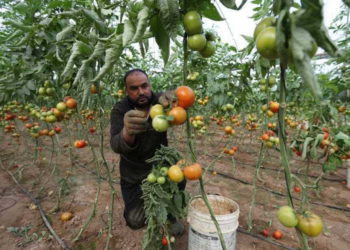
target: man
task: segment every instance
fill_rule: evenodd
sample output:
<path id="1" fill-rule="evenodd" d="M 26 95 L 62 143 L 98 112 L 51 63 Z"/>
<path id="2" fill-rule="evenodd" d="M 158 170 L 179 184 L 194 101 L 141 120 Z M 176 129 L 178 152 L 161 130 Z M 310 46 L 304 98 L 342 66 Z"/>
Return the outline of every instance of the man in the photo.
<path id="1" fill-rule="evenodd" d="M 145 215 L 143 205 L 141 185 L 142 180 L 150 173 L 152 166 L 144 161 L 154 156 L 156 150 L 162 145 L 167 146 L 168 142 L 166 132 L 160 133 L 152 129 L 151 120 L 148 115 L 151 106 L 158 103 L 164 106 L 169 106 L 174 91 L 168 91 L 163 94 L 156 94 L 152 92 L 150 83 L 147 74 L 142 70 L 138 69 L 134 69 L 127 72 L 124 77 L 124 81 L 127 97 L 116 104 L 111 111 L 111 118 L 110 141 L 113 151 L 120 154 L 120 168 L 122 196 L 125 204 L 124 217 L 128 226 L 133 229 L 139 229 L 145 225 Z"/>

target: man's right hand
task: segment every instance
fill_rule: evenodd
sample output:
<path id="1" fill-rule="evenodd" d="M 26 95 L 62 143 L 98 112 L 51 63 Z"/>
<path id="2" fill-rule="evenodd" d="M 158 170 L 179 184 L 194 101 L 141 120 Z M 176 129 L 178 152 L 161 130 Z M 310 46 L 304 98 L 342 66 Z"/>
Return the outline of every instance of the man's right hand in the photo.
<path id="1" fill-rule="evenodd" d="M 129 136 L 138 134 L 139 133 L 146 131 L 147 127 L 147 120 L 146 113 L 142 111 L 136 110 L 131 110 L 124 114 L 124 129 L 125 131 Z"/>

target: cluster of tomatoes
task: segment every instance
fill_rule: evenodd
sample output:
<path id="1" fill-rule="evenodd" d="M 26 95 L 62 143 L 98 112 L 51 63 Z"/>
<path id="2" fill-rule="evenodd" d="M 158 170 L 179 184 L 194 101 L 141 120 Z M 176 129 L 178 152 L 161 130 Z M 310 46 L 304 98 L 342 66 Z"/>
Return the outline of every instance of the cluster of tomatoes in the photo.
<path id="1" fill-rule="evenodd" d="M 280 223 L 285 226 L 290 228 L 295 227 L 297 227 L 301 232 L 310 237 L 314 237 L 319 235 L 323 230 L 323 223 L 320 217 L 314 213 L 310 211 L 303 211 L 305 212 L 299 214 L 294 211 L 292 207 L 288 206 L 284 206 L 280 207 L 277 213 L 277 217 Z"/>
<path id="2" fill-rule="evenodd" d="M 256 115 L 248 115 L 248 118 L 246 122 L 246 127 L 249 131 L 253 131 L 258 129 L 259 128 L 258 117 L 257 119 Z"/>
<path id="3" fill-rule="evenodd" d="M 285 117 L 285 120 L 287 124 L 290 128 L 296 128 L 299 124 L 300 123 L 288 117 Z"/>
<path id="4" fill-rule="evenodd" d="M 195 100 L 195 93 L 190 87 L 186 86 L 180 86 L 175 90 L 175 94 L 177 99 L 175 106 L 171 107 L 169 111 L 166 114 L 162 105 L 158 104 L 151 107 L 150 112 L 150 116 L 152 119 L 152 127 L 158 132 L 165 132 L 170 125 L 180 125 L 185 122 L 187 118 L 187 114 L 186 109 L 190 107 L 194 104 Z"/>
<path id="5" fill-rule="evenodd" d="M 266 104 L 264 104 L 261 108 L 262 111 L 264 112 L 270 117 L 274 116 L 275 113 L 278 113 L 280 105 L 278 102 L 274 101 L 270 101 L 268 105 Z"/>
<path id="6" fill-rule="evenodd" d="M 201 56 L 205 58 L 212 56 L 215 52 L 216 48 L 214 35 L 210 33 L 203 34 L 203 30 L 201 17 L 199 13 L 195 11 L 188 11 L 184 16 L 183 20 L 184 28 L 188 36 L 187 41 L 188 46 L 191 50 L 198 51 Z"/>
<path id="7" fill-rule="evenodd" d="M 189 80 L 193 81 L 196 80 L 199 75 L 199 72 L 193 72 L 189 73 L 186 79 Z"/>
<path id="8" fill-rule="evenodd" d="M 190 121 L 193 127 L 201 134 L 202 134 L 206 133 L 207 129 L 207 126 L 205 125 L 204 118 L 203 116 L 198 115 L 194 117 L 192 117 L 191 116 Z"/>
<path id="9" fill-rule="evenodd" d="M 270 88 L 274 87 L 276 85 L 276 81 L 277 82 L 275 77 L 274 76 L 270 76 L 266 79 L 264 78 L 259 81 L 259 86 L 261 91 L 265 92 Z"/>
<path id="10" fill-rule="evenodd" d="M 38 89 L 38 92 L 39 96 L 43 97 L 46 101 L 50 99 L 54 94 L 55 93 L 55 89 L 54 88 L 49 80 L 46 80 L 44 83 L 44 85 Z"/>
<path id="11" fill-rule="evenodd" d="M 197 100 L 198 104 L 203 106 L 207 105 L 208 101 L 209 101 L 209 97 L 207 96 L 203 97 L 205 98 L 200 98 Z"/>
<path id="12" fill-rule="evenodd" d="M 58 126 L 55 126 L 51 129 L 40 129 L 40 124 L 37 122 L 33 122 L 35 123 L 27 123 L 25 124 L 25 128 L 29 131 L 30 135 L 34 138 L 37 138 L 41 136 L 53 136 L 56 134 L 60 134 L 62 130 L 62 128 Z"/>
<path id="13" fill-rule="evenodd" d="M 270 148 L 271 148 L 276 145 L 278 145 L 280 141 L 279 140 L 279 139 L 275 134 L 273 131 L 269 130 L 265 132 L 264 132 L 261 137 L 261 140 L 264 141 L 265 145 Z"/>
<path id="14" fill-rule="evenodd" d="M 118 91 L 111 94 L 113 97 L 122 98 L 125 94 L 124 90 L 120 89 Z"/>
<path id="15" fill-rule="evenodd" d="M 224 148 L 224 152 L 223 150 L 224 153 L 232 156 L 235 155 L 235 154 L 238 150 L 238 146 L 233 146 L 230 148 Z"/>
<path id="16" fill-rule="evenodd" d="M 188 180 L 198 180 L 202 175 L 202 168 L 200 164 L 198 163 L 189 164 L 186 160 L 181 160 L 174 165 L 168 168 L 169 167 L 162 167 L 153 169 L 153 170 L 147 177 L 147 181 L 150 183 L 157 183 L 161 185 L 165 183 L 167 180 L 166 176 L 167 177 L 169 178 L 167 179 L 173 182 L 178 183 L 184 180 L 185 177 Z"/>

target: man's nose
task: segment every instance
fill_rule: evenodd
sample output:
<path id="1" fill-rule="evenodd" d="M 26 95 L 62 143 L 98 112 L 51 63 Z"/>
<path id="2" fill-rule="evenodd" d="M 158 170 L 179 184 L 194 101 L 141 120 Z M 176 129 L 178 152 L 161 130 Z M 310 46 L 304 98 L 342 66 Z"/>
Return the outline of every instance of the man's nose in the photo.
<path id="1" fill-rule="evenodd" d="M 144 91 L 142 87 L 139 87 L 139 94 L 142 95 L 144 94 Z"/>

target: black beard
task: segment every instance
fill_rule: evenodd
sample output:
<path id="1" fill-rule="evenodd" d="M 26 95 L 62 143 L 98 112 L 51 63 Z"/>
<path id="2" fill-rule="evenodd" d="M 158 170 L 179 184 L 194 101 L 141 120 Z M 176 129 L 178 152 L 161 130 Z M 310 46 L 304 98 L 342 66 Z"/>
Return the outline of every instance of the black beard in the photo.
<path id="1" fill-rule="evenodd" d="M 135 101 L 128 97 L 129 101 L 137 108 L 143 108 L 148 107 L 151 103 L 151 98 L 146 96 L 141 96 L 147 99 L 147 102 L 143 104 L 141 104 L 136 101 Z"/>

